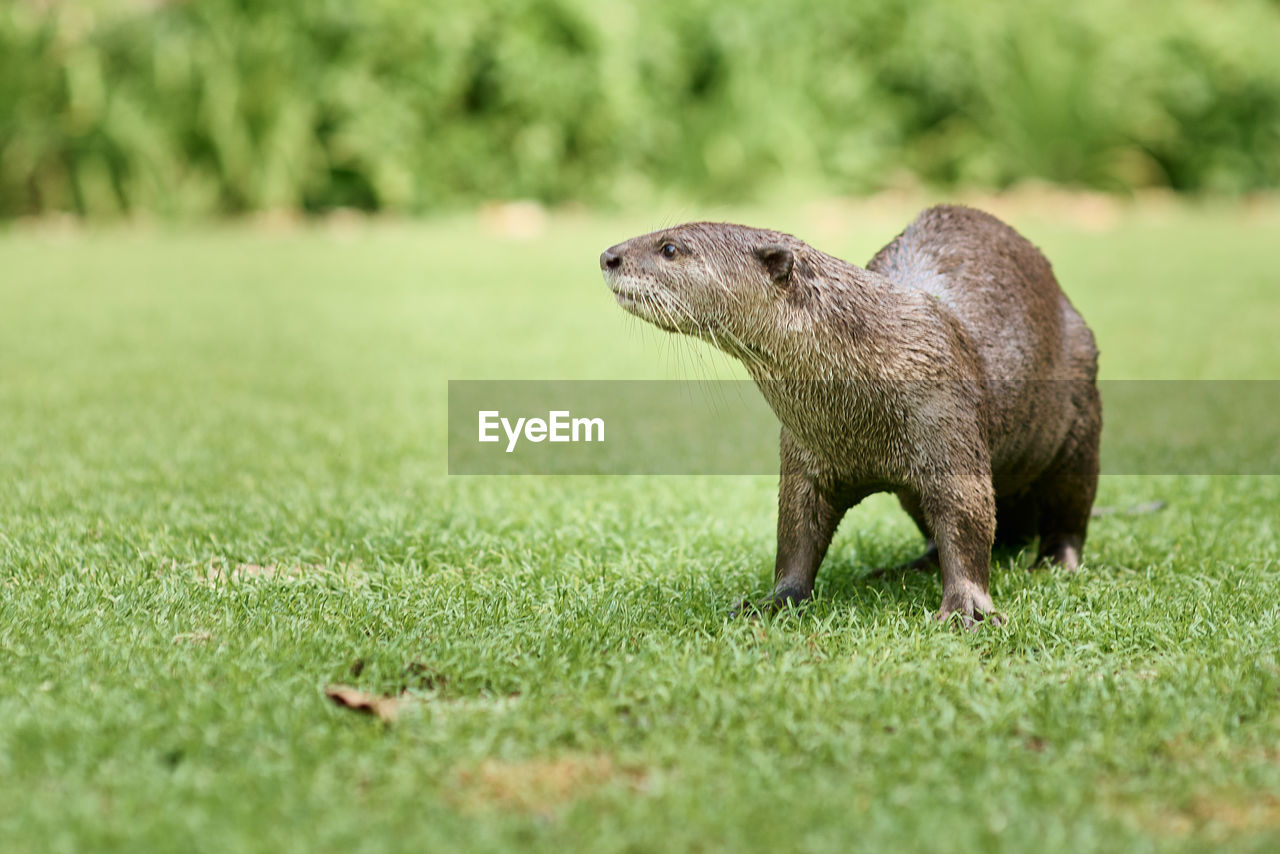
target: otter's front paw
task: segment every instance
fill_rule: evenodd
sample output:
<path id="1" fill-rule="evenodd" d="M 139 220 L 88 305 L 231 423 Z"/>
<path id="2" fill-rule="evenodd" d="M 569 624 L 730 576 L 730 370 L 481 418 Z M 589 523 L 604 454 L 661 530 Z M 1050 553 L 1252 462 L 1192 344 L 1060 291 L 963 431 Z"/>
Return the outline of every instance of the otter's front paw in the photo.
<path id="1" fill-rule="evenodd" d="M 789 589 L 776 590 L 768 596 L 759 600 L 744 600 L 732 609 L 731 616 L 736 617 L 755 617 L 775 614 L 790 608 L 800 605 L 810 599 L 811 593 L 802 593 Z"/>
<path id="2" fill-rule="evenodd" d="M 744 599 L 730 609 L 730 617 L 736 619 L 752 619 L 769 614 L 774 613 L 773 602 L 771 598 L 757 600 Z"/>
<path id="3" fill-rule="evenodd" d="M 958 614 L 961 622 L 966 629 L 975 630 L 984 625 L 998 626 L 1008 623 L 1007 617 L 995 611 L 993 603 L 988 593 L 973 585 L 966 585 L 955 590 L 945 591 L 941 609 L 935 617 L 938 622 L 945 623 Z"/>

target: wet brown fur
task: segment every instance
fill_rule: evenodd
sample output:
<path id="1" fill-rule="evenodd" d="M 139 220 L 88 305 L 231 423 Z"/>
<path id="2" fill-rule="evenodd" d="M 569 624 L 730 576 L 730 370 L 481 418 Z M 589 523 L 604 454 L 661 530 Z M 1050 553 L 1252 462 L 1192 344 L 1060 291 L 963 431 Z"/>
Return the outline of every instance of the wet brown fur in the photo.
<path id="1" fill-rule="evenodd" d="M 968 624 L 996 615 L 987 588 L 993 541 L 1016 545 L 1039 538 L 1039 559 L 1074 568 L 1080 559 L 1096 487 L 1101 410 L 1096 384 L 1097 352 L 1092 334 L 1061 290 L 1044 255 L 1012 228 L 988 214 L 962 207 L 940 206 L 925 210 L 863 269 L 823 253 L 787 234 L 721 223 L 692 223 L 644 235 L 605 250 L 600 265 L 621 306 L 665 329 L 701 337 L 742 360 L 781 422 L 781 473 L 773 608 L 807 598 L 838 523 L 848 510 L 872 492 L 893 491 L 930 543 L 919 565 L 937 560 L 944 580 L 940 620 L 958 612 Z"/>

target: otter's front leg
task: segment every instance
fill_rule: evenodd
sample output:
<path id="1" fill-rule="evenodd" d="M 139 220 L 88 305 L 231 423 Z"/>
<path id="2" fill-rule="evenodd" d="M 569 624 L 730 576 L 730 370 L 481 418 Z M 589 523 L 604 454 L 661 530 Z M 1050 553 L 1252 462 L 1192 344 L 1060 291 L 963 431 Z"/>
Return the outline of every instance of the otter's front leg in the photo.
<path id="1" fill-rule="evenodd" d="M 780 483 L 774 589 L 764 605 L 775 610 L 785 607 L 788 602 L 799 603 L 812 595 L 816 574 L 824 558 L 844 511 L 833 504 L 811 477 L 789 470 L 785 460 Z"/>
<path id="2" fill-rule="evenodd" d="M 921 496 L 921 503 L 935 536 L 943 579 L 943 602 L 936 619 L 944 622 L 956 613 L 961 614 L 966 627 L 973 628 L 982 620 L 998 624 L 1003 620 L 995 611 L 988 587 L 992 545 L 996 526 L 995 502 L 990 477 L 970 476 L 953 477 L 927 487 Z"/>

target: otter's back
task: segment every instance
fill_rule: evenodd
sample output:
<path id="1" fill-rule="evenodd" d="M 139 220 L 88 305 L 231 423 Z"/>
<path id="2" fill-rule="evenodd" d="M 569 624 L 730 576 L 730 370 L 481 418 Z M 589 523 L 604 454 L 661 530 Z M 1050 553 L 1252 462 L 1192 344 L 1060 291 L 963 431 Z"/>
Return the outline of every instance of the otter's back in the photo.
<path id="1" fill-rule="evenodd" d="M 867 265 L 899 286 L 929 292 L 962 323 L 983 358 L 988 379 L 1073 378 L 1067 340 L 1068 313 L 1076 315 L 1058 285 L 1048 261 L 1038 249 L 1008 225 L 986 213 L 961 206 L 938 206 L 924 211 Z"/>
<path id="2" fill-rule="evenodd" d="M 867 265 L 899 287 L 928 292 L 961 323 L 982 360 L 987 389 L 987 417 L 996 487 L 1019 488 L 1057 453 L 1066 431 L 1078 418 L 1096 378 L 1096 350 L 1091 332 L 1062 292 L 1048 262 L 1036 247 L 996 217 L 963 207 L 940 206 L 925 211 Z"/>

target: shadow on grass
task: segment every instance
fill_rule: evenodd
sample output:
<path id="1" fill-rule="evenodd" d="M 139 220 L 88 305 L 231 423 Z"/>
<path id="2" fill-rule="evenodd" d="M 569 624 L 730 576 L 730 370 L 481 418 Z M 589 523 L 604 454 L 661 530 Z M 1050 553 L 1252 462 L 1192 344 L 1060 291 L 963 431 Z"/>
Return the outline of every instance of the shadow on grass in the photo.
<path id="1" fill-rule="evenodd" d="M 932 613 L 941 603 L 942 583 L 939 569 L 926 570 L 896 569 L 923 554 L 923 541 L 913 541 L 899 546 L 872 545 L 865 550 L 859 549 L 852 555 L 829 555 L 819 573 L 813 600 L 796 610 L 798 615 L 851 607 L 859 613 L 883 611 L 928 609 Z M 1036 548 L 1033 544 L 1019 548 L 998 548 L 992 553 L 991 586 L 996 594 L 1001 574 L 1031 571 Z M 895 568 L 881 574 L 874 574 L 885 566 Z"/>

